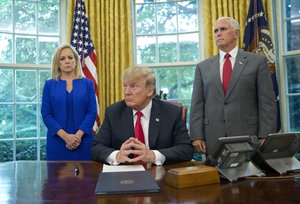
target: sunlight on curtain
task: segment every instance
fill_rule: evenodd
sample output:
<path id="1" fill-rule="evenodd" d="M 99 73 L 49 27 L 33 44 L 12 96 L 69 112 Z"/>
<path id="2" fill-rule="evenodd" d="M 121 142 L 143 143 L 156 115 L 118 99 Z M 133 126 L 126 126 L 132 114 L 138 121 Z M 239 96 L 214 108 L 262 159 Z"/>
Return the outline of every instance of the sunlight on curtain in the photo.
<path id="1" fill-rule="evenodd" d="M 240 37 L 238 43 L 239 47 L 242 47 L 243 38 L 244 34 L 245 27 L 250 1 L 251 0 L 204 0 L 203 10 L 205 19 L 204 18 L 205 32 L 205 40 L 206 38 L 205 47 L 206 49 L 205 58 L 208 58 L 218 53 L 218 49 L 214 41 L 213 36 L 213 31 L 214 25 L 217 19 L 222 16 L 227 16 L 232 17 L 238 21 L 240 25 Z M 263 0 L 264 8 L 267 16 L 269 27 L 271 34 L 273 33 L 272 23 L 271 1 L 267 0 Z"/>
<path id="2" fill-rule="evenodd" d="M 122 78 L 123 70 L 132 65 L 132 58 L 133 54 L 132 49 L 131 16 L 131 0 L 86 0 L 85 2 L 86 10 L 90 26 L 91 37 L 94 43 L 97 54 L 97 63 L 98 79 L 99 95 L 100 115 L 100 119 L 102 122 L 104 115 L 105 107 L 123 98 Z M 70 40 L 72 29 L 73 14 L 75 5 L 75 0 L 68 0 L 68 39 Z"/>

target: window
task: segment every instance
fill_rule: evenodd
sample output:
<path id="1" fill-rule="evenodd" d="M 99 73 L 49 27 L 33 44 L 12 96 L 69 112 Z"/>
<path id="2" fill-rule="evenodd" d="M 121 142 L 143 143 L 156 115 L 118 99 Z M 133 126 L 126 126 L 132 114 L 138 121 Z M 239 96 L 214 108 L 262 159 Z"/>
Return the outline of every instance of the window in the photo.
<path id="1" fill-rule="evenodd" d="M 199 31 L 198 0 L 157 0 L 153 1 L 143 0 L 133 0 L 134 4 L 134 22 L 135 64 L 148 66 L 154 69 L 157 81 L 157 89 L 162 98 L 170 100 L 178 101 L 190 107 L 190 103 L 194 76 L 195 64 L 200 61 L 199 36 Z M 187 122 L 189 125 L 189 113 L 188 111 Z"/>
<path id="2" fill-rule="evenodd" d="M 61 41 L 60 16 L 61 10 L 66 0 L 7 0 L 0 2 L 1 9 L 0 14 L 0 115 L 0 162 L 4 161 L 21 160 L 41 160 L 45 159 L 45 145 L 46 129 L 41 119 L 40 112 L 42 88 L 46 79 L 50 78 L 50 66 L 52 54 Z"/>
<path id="3" fill-rule="evenodd" d="M 285 72 L 286 84 L 286 101 L 287 119 L 288 117 L 287 125 L 288 123 L 287 131 L 292 132 L 300 132 L 300 78 L 300 35 L 299 37 L 300 29 L 300 2 L 297 0 L 286 0 L 284 3 L 284 16 L 285 36 L 285 47 L 283 59 L 284 68 Z"/>
<path id="4" fill-rule="evenodd" d="M 289 51 L 296 50 L 300 50 L 300 37 L 298 34 L 300 31 L 300 2 L 296 0 L 286 0 L 285 3 L 285 16 L 286 32 L 287 36 L 286 37 L 286 50 Z"/>

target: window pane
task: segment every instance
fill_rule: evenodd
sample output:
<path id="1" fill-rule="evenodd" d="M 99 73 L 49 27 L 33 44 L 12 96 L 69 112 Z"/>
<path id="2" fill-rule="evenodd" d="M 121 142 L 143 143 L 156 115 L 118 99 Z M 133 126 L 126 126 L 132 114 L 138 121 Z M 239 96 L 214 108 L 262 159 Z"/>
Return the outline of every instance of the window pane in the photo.
<path id="1" fill-rule="evenodd" d="M 13 70 L 11 69 L 0 69 L 0 102 L 13 102 L 13 87 L 14 89 L 13 82 Z"/>
<path id="2" fill-rule="evenodd" d="M 135 0 L 135 3 L 147 3 L 156 1 L 157 2 L 173 2 L 177 0 Z"/>
<path id="3" fill-rule="evenodd" d="M 40 137 L 42 138 L 46 138 L 47 134 L 47 129 L 43 121 L 41 114 L 40 115 L 41 109 L 41 105 L 39 105 L 38 114 L 39 114 L 40 128 Z"/>
<path id="4" fill-rule="evenodd" d="M 46 160 L 46 140 L 45 139 L 41 139 L 40 142 L 40 160 Z"/>
<path id="5" fill-rule="evenodd" d="M 149 1 L 147 0 L 135 0 L 135 3 L 147 3 Z"/>
<path id="6" fill-rule="evenodd" d="M 36 64 L 36 37 L 18 36 L 16 38 L 16 44 L 19 46 L 16 46 L 16 61 L 17 63 L 32 64 Z"/>
<path id="7" fill-rule="evenodd" d="M 40 97 L 39 102 L 43 101 L 42 100 L 42 95 L 44 84 L 46 80 L 50 79 L 51 75 L 51 71 L 49 70 L 42 70 L 44 71 L 39 71 L 39 95 Z"/>
<path id="8" fill-rule="evenodd" d="M 156 61 L 156 46 L 155 48 L 156 42 L 156 38 L 154 37 L 137 37 L 137 63 L 140 64 L 155 63 Z"/>
<path id="9" fill-rule="evenodd" d="M 9 32 L 13 31 L 12 30 L 13 18 L 12 5 L 12 1 L 2 1 L 4 0 L 0 1 L 0 6 L 1 10 L 0 15 L 0 31 Z"/>
<path id="10" fill-rule="evenodd" d="M 137 35 L 146 34 L 153 34 L 156 32 L 155 29 L 155 19 L 154 4 L 148 4 L 146 5 L 137 5 L 136 8 L 136 31 Z"/>
<path id="11" fill-rule="evenodd" d="M 12 63 L 12 53 L 13 55 L 12 45 L 13 41 L 12 36 L 11 34 L 0 34 L 0 63 Z"/>
<path id="12" fill-rule="evenodd" d="M 37 160 L 37 140 L 19 140 L 17 141 L 16 142 L 16 160 Z"/>
<path id="13" fill-rule="evenodd" d="M 42 138 L 46 138 L 47 134 L 47 129 L 45 125 L 41 116 L 40 117 L 40 137 Z M 40 112 L 40 109 L 39 110 Z"/>
<path id="14" fill-rule="evenodd" d="M 38 44 L 39 48 L 39 64 L 51 64 L 52 56 L 54 52 L 55 48 L 57 48 L 59 44 L 59 38 L 57 37 L 39 37 L 38 40 L 39 40 Z"/>
<path id="15" fill-rule="evenodd" d="M 183 2 L 179 2 L 178 5 L 178 10 L 179 15 L 178 16 L 179 32 L 196 31 L 198 31 L 198 19 L 197 6 L 197 2 L 195 1 L 185 1 Z"/>
<path id="16" fill-rule="evenodd" d="M 175 2 L 177 0 L 156 0 L 156 2 Z"/>
<path id="17" fill-rule="evenodd" d="M 176 4 L 174 3 L 170 4 L 157 4 L 157 13 L 158 29 L 158 33 L 172 33 L 177 32 L 176 13 Z"/>
<path id="18" fill-rule="evenodd" d="M 178 76 L 177 69 L 175 68 L 157 68 L 156 72 L 157 86 L 157 93 L 158 91 L 158 94 L 161 89 L 166 95 L 167 93 L 167 99 L 178 99 Z"/>
<path id="19" fill-rule="evenodd" d="M 0 141 L 0 162 L 11 161 L 13 161 L 13 141 Z"/>
<path id="20" fill-rule="evenodd" d="M 191 34 L 187 34 L 179 35 L 179 39 L 180 55 L 180 62 L 187 62 L 192 61 L 196 62 L 199 61 L 199 44 L 198 37 L 199 39 L 198 33 L 195 33 Z"/>
<path id="21" fill-rule="evenodd" d="M 288 93 L 300 93 L 300 56 L 298 55 L 294 55 L 296 56 L 291 56 L 286 58 L 286 69 L 287 77 Z"/>
<path id="22" fill-rule="evenodd" d="M 41 2 L 49 2 L 52 3 L 50 2 L 55 3 L 59 3 L 59 0 L 38 0 Z"/>
<path id="23" fill-rule="evenodd" d="M 13 138 L 13 106 L 11 105 L 0 105 L 0 139 L 11 138 Z"/>
<path id="24" fill-rule="evenodd" d="M 16 116 L 17 114 L 16 121 L 16 137 L 19 138 L 37 137 L 37 121 L 36 114 L 37 114 L 36 107 L 37 109 L 36 105 L 16 105 Z"/>
<path id="25" fill-rule="evenodd" d="M 177 62 L 177 47 L 176 49 L 177 41 L 177 36 L 175 35 L 169 35 L 167 36 L 162 36 L 158 37 L 159 55 L 159 62 Z"/>
<path id="26" fill-rule="evenodd" d="M 61 2 L 68 2 L 65 0 L 0 0 L 1 11 L 0 14 L 0 95 L 0 162 L 4 161 L 19 160 L 38 159 L 46 160 L 45 150 L 46 128 L 41 118 L 40 110 L 44 81 L 50 78 L 51 73 L 50 69 L 32 67 L 32 64 L 51 64 L 52 56 L 56 47 L 60 44 L 61 35 L 61 15 L 67 15 L 67 13 L 61 11 Z M 27 64 L 21 68 L 15 68 L 4 64 L 16 64 L 14 63 Z M 66 30 L 64 25 L 62 33 Z"/>
<path id="27" fill-rule="evenodd" d="M 300 99 L 300 95 L 296 95 L 298 96 L 290 96 L 288 97 L 289 105 L 289 113 L 290 127 L 290 131 L 293 132 L 300 132 Z"/>
<path id="28" fill-rule="evenodd" d="M 284 1 L 286 2 L 285 11 L 287 19 L 288 18 L 300 17 L 300 1 L 298 0 L 288 0 Z"/>
<path id="29" fill-rule="evenodd" d="M 184 67 L 180 67 L 174 68 L 176 67 L 168 68 L 154 68 L 155 73 L 157 82 L 157 94 L 162 96 L 160 98 L 167 99 L 177 100 L 188 105 L 190 102 L 194 77 L 194 74 L 195 66 L 186 66 Z M 166 98 L 164 98 L 163 94 L 166 94 Z M 161 94 L 160 91 L 164 91 Z"/>
<path id="30" fill-rule="evenodd" d="M 16 23 L 15 27 L 15 31 L 19 33 L 21 32 L 24 33 L 36 33 L 36 20 L 35 3 L 33 2 L 29 2 L 15 1 L 16 12 L 15 13 L 15 19 Z"/>
<path id="31" fill-rule="evenodd" d="M 141 1 L 135 1 L 136 9 L 135 29 L 136 45 L 136 63 L 141 64 L 187 62 L 197 62 L 200 58 L 199 50 L 198 5 L 198 1 L 190 0 L 173 1 L 169 0 L 153 1 Z M 155 27 L 155 23 L 157 24 L 157 28 Z M 170 33 L 175 33 L 171 35 Z"/>
<path id="32" fill-rule="evenodd" d="M 46 34 L 44 33 L 53 34 L 58 34 L 59 30 L 59 26 L 58 28 L 59 22 L 59 18 L 58 14 L 59 8 L 57 4 L 39 4 L 38 15 L 38 25 L 39 33 L 41 33 Z"/>
<path id="33" fill-rule="evenodd" d="M 193 66 L 189 67 L 178 68 L 179 70 L 179 76 L 178 76 L 180 84 L 180 89 L 179 87 L 180 95 L 180 99 L 190 99 L 191 97 L 193 84 L 194 78 L 195 67 Z"/>
<path id="34" fill-rule="evenodd" d="M 37 78 L 36 73 L 38 73 L 34 70 L 35 71 L 23 70 L 17 70 L 16 73 L 16 101 L 21 102 L 36 102 L 37 98 L 37 91 L 36 84 Z"/>
<path id="35" fill-rule="evenodd" d="M 300 34 L 299 36 L 300 30 L 300 17 L 299 19 L 295 19 L 287 21 L 287 29 L 286 33 L 287 37 L 287 50 L 289 51 L 296 50 L 300 49 Z"/>

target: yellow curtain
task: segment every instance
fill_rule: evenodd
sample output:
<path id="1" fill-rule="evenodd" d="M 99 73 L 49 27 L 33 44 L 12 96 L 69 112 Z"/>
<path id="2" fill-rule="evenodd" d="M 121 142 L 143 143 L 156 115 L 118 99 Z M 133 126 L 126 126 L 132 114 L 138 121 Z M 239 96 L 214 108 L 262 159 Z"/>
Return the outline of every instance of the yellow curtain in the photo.
<path id="1" fill-rule="evenodd" d="M 89 21 L 91 37 L 93 41 L 97 55 L 97 65 L 99 97 L 100 115 L 100 120 L 102 121 L 104 116 L 105 108 L 109 105 L 123 98 L 122 83 L 122 78 L 123 70 L 132 65 L 132 41 L 131 26 L 131 0 L 86 0 L 85 4 L 87 16 Z M 75 0 L 68 0 L 68 36 L 70 41 L 71 37 Z"/>
<path id="2" fill-rule="evenodd" d="M 240 25 L 240 37 L 238 43 L 239 47 L 242 47 L 243 40 L 246 21 L 250 2 L 250 0 L 204 0 L 203 10 L 204 14 L 205 28 L 205 40 L 206 38 L 205 45 L 206 50 L 205 52 L 206 58 L 210 57 L 218 53 L 218 49 L 214 41 L 213 36 L 213 31 L 214 25 L 217 19 L 222 16 L 227 16 L 232 17 L 238 21 Z M 267 17 L 268 22 L 269 30 L 272 34 L 272 23 L 271 0 L 262 0 L 264 5 L 264 9 Z"/>

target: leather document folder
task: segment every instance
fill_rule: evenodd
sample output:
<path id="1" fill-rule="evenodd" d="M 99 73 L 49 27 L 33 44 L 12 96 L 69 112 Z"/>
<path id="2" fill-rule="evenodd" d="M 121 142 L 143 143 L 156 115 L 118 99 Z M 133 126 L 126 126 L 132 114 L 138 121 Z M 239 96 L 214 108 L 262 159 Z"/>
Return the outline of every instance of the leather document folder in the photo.
<path id="1" fill-rule="evenodd" d="M 160 188 L 153 177 L 149 172 L 145 171 L 131 171 L 129 172 L 107 172 L 101 173 L 100 172 L 95 191 L 95 194 L 99 195 L 124 194 L 149 193 L 159 192 Z"/>

